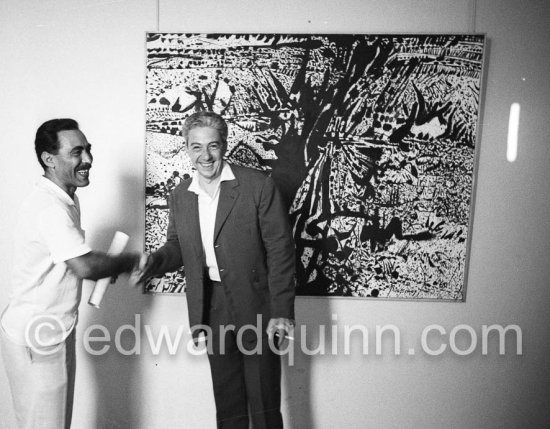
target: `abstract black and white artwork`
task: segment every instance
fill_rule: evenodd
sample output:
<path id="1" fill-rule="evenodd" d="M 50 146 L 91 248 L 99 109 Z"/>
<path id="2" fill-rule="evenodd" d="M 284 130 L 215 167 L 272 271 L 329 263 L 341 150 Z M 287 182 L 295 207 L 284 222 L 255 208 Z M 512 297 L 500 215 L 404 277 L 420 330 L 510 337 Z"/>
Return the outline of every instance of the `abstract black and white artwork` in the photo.
<path id="1" fill-rule="evenodd" d="M 224 116 L 230 128 L 226 158 L 232 163 L 263 170 L 273 177 L 287 205 L 297 251 L 297 295 L 464 301 L 471 225 L 483 59 L 485 42 L 484 35 L 379 35 L 216 34 L 147 33 L 146 120 L 146 251 L 151 252 L 164 243 L 168 219 L 168 194 L 193 173 L 180 133 L 183 120 L 197 110 L 212 110 Z M 145 289 L 150 292 L 180 293 L 185 291 L 184 269 L 153 280 Z"/>

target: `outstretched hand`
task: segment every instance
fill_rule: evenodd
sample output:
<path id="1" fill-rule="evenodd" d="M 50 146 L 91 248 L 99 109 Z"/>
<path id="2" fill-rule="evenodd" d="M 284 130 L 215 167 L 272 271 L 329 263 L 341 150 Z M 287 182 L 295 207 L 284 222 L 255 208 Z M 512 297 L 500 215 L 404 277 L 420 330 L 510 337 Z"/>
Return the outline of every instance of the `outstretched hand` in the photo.
<path id="1" fill-rule="evenodd" d="M 138 264 L 131 273 L 129 283 L 135 286 L 143 284 L 148 280 L 155 275 L 157 269 L 160 264 L 160 259 L 155 253 L 147 255 L 148 254 L 142 254 Z"/>

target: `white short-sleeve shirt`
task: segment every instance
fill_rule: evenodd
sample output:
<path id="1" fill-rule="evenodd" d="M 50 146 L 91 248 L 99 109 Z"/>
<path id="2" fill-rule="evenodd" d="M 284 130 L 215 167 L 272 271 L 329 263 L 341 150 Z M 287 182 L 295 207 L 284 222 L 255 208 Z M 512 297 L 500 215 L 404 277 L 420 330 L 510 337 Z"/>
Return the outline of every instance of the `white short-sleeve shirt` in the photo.
<path id="1" fill-rule="evenodd" d="M 79 202 L 75 194 L 74 200 L 58 186 L 47 178 L 42 177 L 31 194 L 23 203 L 20 209 L 14 236 L 14 246 L 12 280 L 12 290 L 9 303 L 2 316 L 1 321 L 2 328 L 13 341 L 22 345 L 29 345 L 26 340 L 33 335 L 37 334 L 41 345 L 52 345 L 60 343 L 70 334 L 76 324 L 78 307 L 80 302 L 82 281 L 64 263 L 68 260 L 88 253 L 92 250 L 85 244 L 84 231 L 81 227 Z M 31 325 L 43 324 L 39 332 L 31 331 Z"/>

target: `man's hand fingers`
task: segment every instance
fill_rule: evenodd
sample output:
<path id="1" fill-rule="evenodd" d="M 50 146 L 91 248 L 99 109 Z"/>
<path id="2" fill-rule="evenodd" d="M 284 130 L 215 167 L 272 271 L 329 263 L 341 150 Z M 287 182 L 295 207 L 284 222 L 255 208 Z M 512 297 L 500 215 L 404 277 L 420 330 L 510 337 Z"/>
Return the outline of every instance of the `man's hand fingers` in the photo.
<path id="1" fill-rule="evenodd" d="M 266 330 L 269 338 L 272 339 L 276 334 L 281 341 L 286 337 L 292 337 L 289 335 L 293 330 L 294 324 L 292 320 L 283 318 L 278 318 L 272 319 L 269 322 Z"/>
<path id="2" fill-rule="evenodd" d="M 270 340 L 273 340 L 276 332 L 277 332 L 277 324 L 275 319 L 271 319 L 268 324 L 266 331 Z"/>
<path id="3" fill-rule="evenodd" d="M 151 277 L 150 273 L 152 269 L 152 258 L 146 254 L 142 254 L 137 265 L 134 269 L 130 275 L 129 281 L 131 285 L 136 286 L 142 284 Z"/>

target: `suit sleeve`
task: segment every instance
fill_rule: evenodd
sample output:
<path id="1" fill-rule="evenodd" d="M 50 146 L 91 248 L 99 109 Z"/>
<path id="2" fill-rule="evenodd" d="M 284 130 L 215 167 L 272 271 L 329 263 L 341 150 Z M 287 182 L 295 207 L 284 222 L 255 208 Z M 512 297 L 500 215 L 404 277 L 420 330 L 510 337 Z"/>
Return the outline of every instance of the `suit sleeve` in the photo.
<path id="1" fill-rule="evenodd" d="M 266 177 L 261 192 L 258 210 L 259 222 L 262 238 L 266 253 L 268 272 L 268 282 L 270 293 L 270 309 L 272 319 L 281 317 L 294 319 L 295 277 L 295 249 L 288 218 L 283 201 L 271 177 Z"/>
<path id="2" fill-rule="evenodd" d="M 178 237 L 175 223 L 176 211 L 175 199 L 174 200 L 173 194 L 170 198 L 169 221 L 167 231 L 167 238 L 165 244 L 154 253 L 160 257 L 161 262 L 155 274 L 162 274 L 167 272 L 174 271 L 181 267 L 183 264 L 181 249 Z"/>

